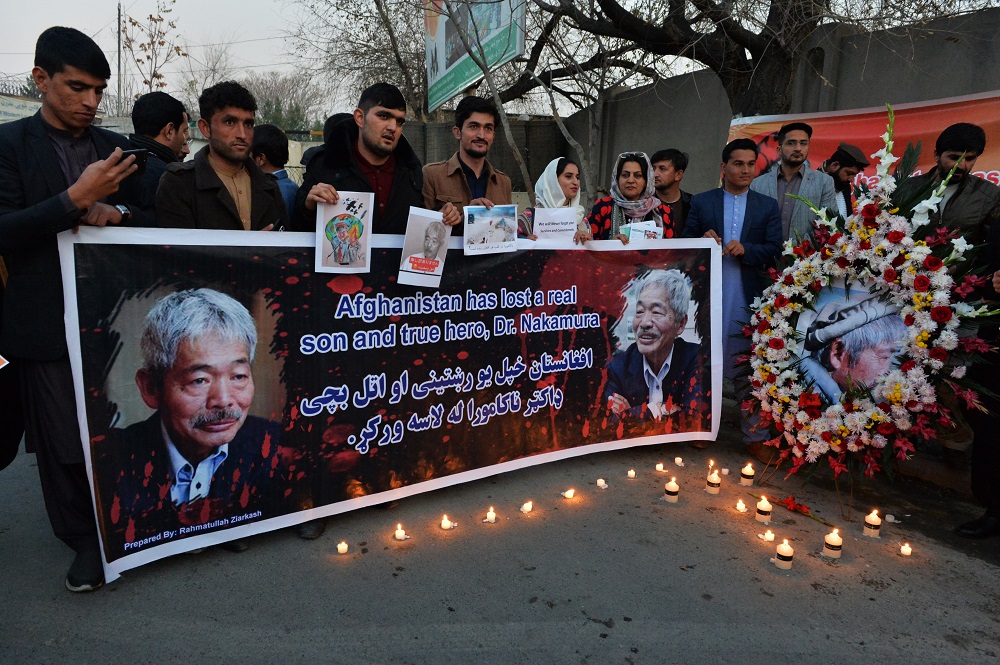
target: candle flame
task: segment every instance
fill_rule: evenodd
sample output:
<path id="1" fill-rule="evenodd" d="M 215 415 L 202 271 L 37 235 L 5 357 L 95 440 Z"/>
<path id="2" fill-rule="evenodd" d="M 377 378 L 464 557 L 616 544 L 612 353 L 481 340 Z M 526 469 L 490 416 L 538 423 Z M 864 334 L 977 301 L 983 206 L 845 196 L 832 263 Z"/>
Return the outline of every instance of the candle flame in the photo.
<path id="1" fill-rule="evenodd" d="M 838 529 L 834 528 L 832 532 L 834 534 L 838 534 Z"/>
<path id="2" fill-rule="evenodd" d="M 491 506 L 490 505 L 489 512 L 494 512 L 494 508 L 495 507 Z"/>
<path id="3" fill-rule="evenodd" d="M 873 509 L 871 516 L 876 517 L 877 517 L 878 511 L 877 509 Z"/>
<path id="4" fill-rule="evenodd" d="M 397 524 L 397 530 L 401 530 L 401 524 Z"/>
<path id="5" fill-rule="evenodd" d="M 784 539 L 783 542 L 784 545 L 787 546 L 788 546 L 789 542 L 788 539 Z"/>
<path id="6" fill-rule="evenodd" d="M 443 515 L 443 521 L 448 519 L 448 517 L 445 513 L 445 515 Z"/>

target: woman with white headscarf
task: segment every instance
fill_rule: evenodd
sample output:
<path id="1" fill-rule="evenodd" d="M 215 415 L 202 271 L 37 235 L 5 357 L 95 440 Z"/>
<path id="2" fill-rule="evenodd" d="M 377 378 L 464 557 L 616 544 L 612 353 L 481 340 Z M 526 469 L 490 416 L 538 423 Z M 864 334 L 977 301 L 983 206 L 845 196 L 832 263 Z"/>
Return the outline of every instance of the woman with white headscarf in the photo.
<path id="1" fill-rule="evenodd" d="M 659 230 L 659 238 L 674 238 L 674 228 L 669 209 L 661 203 L 655 194 L 653 172 L 648 156 L 640 151 L 620 154 L 614 167 L 610 196 L 598 199 L 587 218 L 590 228 L 590 238 L 603 239 L 617 238 L 627 245 L 629 239 L 620 227 L 642 221 L 654 221 Z"/>
<path id="2" fill-rule="evenodd" d="M 570 158 L 560 157 L 549 162 L 535 185 L 536 208 L 555 208 L 568 207 L 576 209 L 578 227 L 583 220 L 585 210 L 579 205 L 580 193 L 580 172 L 578 164 Z M 518 216 L 518 235 L 533 240 L 537 239 L 537 235 L 533 233 L 534 217 L 535 208 L 527 208 Z"/>

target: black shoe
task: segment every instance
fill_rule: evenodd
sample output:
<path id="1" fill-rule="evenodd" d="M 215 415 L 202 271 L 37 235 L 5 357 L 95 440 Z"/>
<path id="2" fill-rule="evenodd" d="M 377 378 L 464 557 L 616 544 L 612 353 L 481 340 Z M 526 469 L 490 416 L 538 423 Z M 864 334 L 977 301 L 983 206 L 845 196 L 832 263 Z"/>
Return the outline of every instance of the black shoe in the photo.
<path id="1" fill-rule="evenodd" d="M 308 540 L 314 540 L 320 538 L 325 531 L 325 520 L 321 519 L 317 519 L 298 525 L 297 534 L 300 538 Z"/>
<path id="2" fill-rule="evenodd" d="M 248 540 L 242 539 L 235 540 L 220 544 L 218 547 L 229 552 L 240 553 L 249 549 L 249 545 Z"/>
<path id="3" fill-rule="evenodd" d="M 65 582 L 67 589 L 73 592 L 87 592 L 96 590 L 104 585 L 104 575 L 101 555 L 98 549 L 89 549 L 77 553 L 75 558 L 67 574 Z"/>
<path id="4" fill-rule="evenodd" d="M 955 534 L 963 538 L 976 539 L 983 539 L 991 537 L 1000 536 L 1000 514 L 992 511 L 987 511 L 984 515 L 977 519 L 958 526 L 955 530 Z"/>

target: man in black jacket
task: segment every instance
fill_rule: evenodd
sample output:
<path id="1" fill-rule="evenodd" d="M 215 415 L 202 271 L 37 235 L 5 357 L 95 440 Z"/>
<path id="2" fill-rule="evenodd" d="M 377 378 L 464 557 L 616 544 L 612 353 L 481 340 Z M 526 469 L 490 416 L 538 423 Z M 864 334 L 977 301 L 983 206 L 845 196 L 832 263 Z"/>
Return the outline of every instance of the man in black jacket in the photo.
<path id="1" fill-rule="evenodd" d="M 103 571 L 78 419 L 64 325 L 64 303 L 56 234 L 82 225 L 137 224 L 142 216 L 138 206 L 142 186 L 137 178 L 128 178 L 136 169 L 133 157 L 121 157 L 130 144 L 120 135 L 91 126 L 110 76 L 110 67 L 98 44 L 76 29 L 55 26 L 42 33 L 37 42 L 32 77 L 42 97 L 42 108 L 34 116 L 0 125 L 0 250 L 9 272 L 4 299 L 0 347 L 12 364 L 2 372 L 18 371 L 25 422 L 27 450 L 35 453 L 46 509 L 55 535 L 77 553 L 65 580 L 70 591 L 90 591 L 104 584 Z"/>
<path id="2" fill-rule="evenodd" d="M 338 191 L 373 192 L 375 196 L 373 233 L 404 234 L 410 206 L 423 207 L 422 187 L 423 183 L 422 168 L 419 160 L 402 133 L 406 112 L 406 101 L 397 87 L 386 83 L 377 83 L 363 92 L 353 116 L 334 125 L 323 148 L 310 159 L 296 201 L 296 215 L 292 222 L 292 231 L 314 231 L 317 203 L 335 204 L 339 199 Z M 453 204 L 447 204 L 442 210 L 445 225 L 455 225 L 461 221 L 461 214 Z"/>
<path id="3" fill-rule="evenodd" d="M 129 141 L 135 148 L 148 150 L 149 154 L 144 172 L 141 177 L 143 189 L 142 207 L 151 215 L 156 191 L 160 178 L 166 170 L 167 164 L 183 161 L 186 155 L 190 152 L 188 141 L 190 136 L 188 118 L 184 105 L 178 100 L 161 90 L 142 95 L 134 104 L 132 114 L 134 133 L 129 136 Z"/>

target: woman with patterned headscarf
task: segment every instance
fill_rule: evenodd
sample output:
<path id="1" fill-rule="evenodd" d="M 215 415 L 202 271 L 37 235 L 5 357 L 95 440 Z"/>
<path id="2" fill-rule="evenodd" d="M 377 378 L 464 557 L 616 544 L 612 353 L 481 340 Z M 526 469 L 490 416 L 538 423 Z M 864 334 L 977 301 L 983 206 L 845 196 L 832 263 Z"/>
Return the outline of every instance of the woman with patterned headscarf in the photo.
<path id="1" fill-rule="evenodd" d="M 610 196 L 598 199 L 587 218 L 593 238 L 600 239 L 617 238 L 627 245 L 628 237 L 622 230 L 623 226 L 642 221 L 654 221 L 659 230 L 659 238 L 674 238 L 674 229 L 669 210 L 655 195 L 653 171 L 647 155 L 641 152 L 632 152 L 619 155 L 614 168 Z"/>

